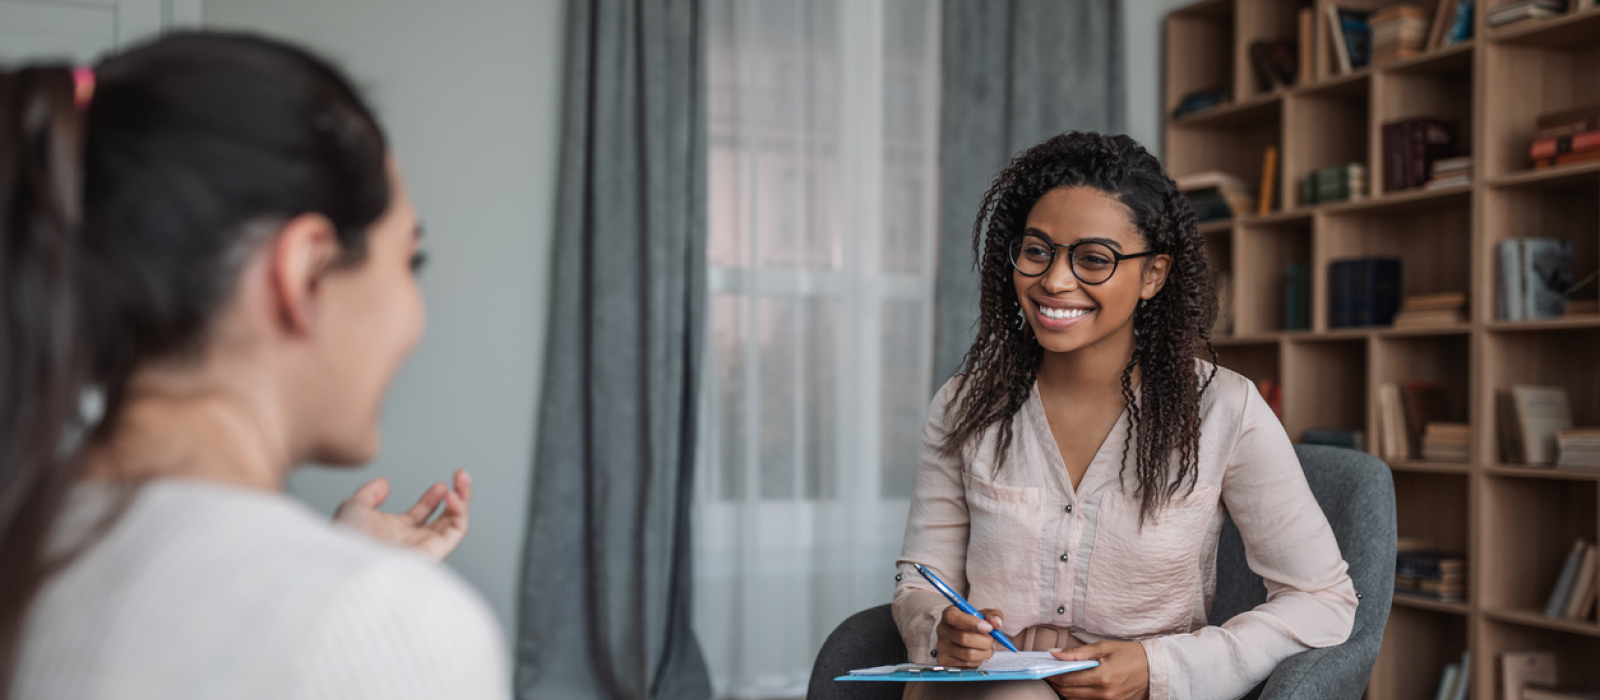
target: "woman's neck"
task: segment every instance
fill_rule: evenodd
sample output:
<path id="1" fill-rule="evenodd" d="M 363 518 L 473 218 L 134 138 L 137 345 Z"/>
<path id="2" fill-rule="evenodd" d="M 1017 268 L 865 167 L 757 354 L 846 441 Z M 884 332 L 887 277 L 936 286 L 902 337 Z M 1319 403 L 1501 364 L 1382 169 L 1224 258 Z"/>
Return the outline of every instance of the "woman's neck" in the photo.
<path id="1" fill-rule="evenodd" d="M 1133 354 L 1134 340 L 1131 329 L 1103 339 L 1095 344 L 1067 352 L 1044 351 L 1037 376 L 1040 392 L 1055 395 L 1068 395 L 1091 400 L 1123 396 L 1122 376 Z M 1139 367 L 1135 366 L 1130 379 L 1130 387 L 1137 387 L 1140 379 Z"/>
<path id="2" fill-rule="evenodd" d="M 249 369 L 235 366 L 232 371 L 156 369 L 138 372 L 131 380 L 114 431 L 89 447 L 85 457 L 85 478 L 97 480 L 135 480 L 157 478 L 181 478 L 213 481 L 250 489 L 279 491 L 294 463 L 282 423 L 262 392 L 251 386 Z"/>

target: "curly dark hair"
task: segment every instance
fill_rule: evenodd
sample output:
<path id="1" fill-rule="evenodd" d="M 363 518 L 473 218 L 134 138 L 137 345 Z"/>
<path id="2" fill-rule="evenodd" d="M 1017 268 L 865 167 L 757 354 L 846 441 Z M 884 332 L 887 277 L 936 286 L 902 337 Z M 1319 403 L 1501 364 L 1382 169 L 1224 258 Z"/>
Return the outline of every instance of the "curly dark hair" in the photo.
<path id="1" fill-rule="evenodd" d="M 1163 289 L 1137 308 L 1134 317 L 1135 347 L 1121 377 L 1131 420 L 1121 463 L 1126 472 L 1129 447 L 1136 446 L 1135 474 L 1142 522 L 1197 478 L 1200 397 L 1215 376 L 1216 352 L 1209 335 L 1217 312 L 1214 285 L 1193 209 L 1154 156 L 1130 137 L 1068 131 L 1022 152 L 996 177 L 982 201 L 973 229 L 973 249 L 980 271 L 980 314 L 976 339 L 965 356 L 949 403 L 953 419 L 941 449 L 952 457 L 996 423 L 1000 429 L 996 469 L 1000 468 L 1012 438 L 1011 420 L 1029 396 L 1044 352 L 1027 323 L 1018 324 L 1020 310 L 1007 243 L 1024 229 L 1029 212 L 1043 195 L 1058 188 L 1085 186 L 1103 192 L 1125 205 L 1149 249 L 1172 256 L 1172 263 Z M 1214 364 L 1203 384 L 1193 358 L 1203 346 Z M 1140 401 L 1136 404 L 1131 372 L 1141 367 Z"/>

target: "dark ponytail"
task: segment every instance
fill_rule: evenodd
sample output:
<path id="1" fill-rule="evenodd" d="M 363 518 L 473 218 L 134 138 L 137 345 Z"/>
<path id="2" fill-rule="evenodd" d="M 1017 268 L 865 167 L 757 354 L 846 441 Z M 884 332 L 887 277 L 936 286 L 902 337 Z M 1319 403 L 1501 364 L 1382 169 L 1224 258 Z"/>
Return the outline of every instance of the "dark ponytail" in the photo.
<path id="1" fill-rule="evenodd" d="M 43 551 L 45 534 L 77 471 L 62 453 L 67 424 L 76 414 L 78 392 L 86 382 L 88 371 L 79 283 L 82 267 L 79 254 L 83 212 L 83 116 L 74 104 L 74 77 L 67 67 L 50 67 L 0 74 L 0 583 L 0 694 L 10 685 L 26 610 L 24 602 L 33 598 L 49 573 Z"/>
<path id="2" fill-rule="evenodd" d="M 86 109 L 76 106 L 73 70 L 63 66 L 0 71 L 0 698 L 13 688 L 29 606 L 51 575 L 71 559 L 47 548 L 49 532 L 79 474 L 80 448 L 115 432 L 130 376 L 147 362 L 195 357 L 202 350 L 211 321 L 233 291 L 246 260 L 282 222 L 304 213 L 324 214 L 334 225 L 347 262 L 358 262 L 365 254 L 367 229 L 390 205 L 386 139 L 369 109 L 337 70 L 299 49 L 259 37 L 205 33 L 174 34 L 108 59 L 94 68 L 95 89 Z M 80 398 L 88 391 L 105 397 L 94 424 L 78 426 Z"/>

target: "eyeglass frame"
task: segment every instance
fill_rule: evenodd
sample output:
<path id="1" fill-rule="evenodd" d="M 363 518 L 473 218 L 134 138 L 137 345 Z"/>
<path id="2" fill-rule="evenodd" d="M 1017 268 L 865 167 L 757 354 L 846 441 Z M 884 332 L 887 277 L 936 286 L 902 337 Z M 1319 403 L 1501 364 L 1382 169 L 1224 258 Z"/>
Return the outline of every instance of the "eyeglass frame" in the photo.
<path id="1" fill-rule="evenodd" d="M 1030 278 L 1036 278 L 1047 274 L 1058 257 L 1055 248 L 1066 248 L 1069 262 L 1069 269 L 1080 283 L 1093 286 L 1106 283 L 1112 278 L 1123 260 L 1139 258 L 1157 254 L 1156 250 L 1152 249 L 1132 254 L 1122 254 L 1100 240 L 1081 240 L 1072 244 L 1059 244 L 1042 232 L 1031 231 L 1018 234 L 1010 239 L 1007 246 L 1008 256 L 1016 272 Z M 1076 248 L 1086 244 L 1094 244 L 1105 248 L 1111 253 L 1113 260 L 1113 268 L 1104 279 L 1098 282 L 1087 282 L 1076 268 L 1073 253 Z M 1017 256 L 1011 254 L 1009 249 L 1027 237 L 1037 237 L 1051 245 L 1051 259 L 1044 269 L 1037 273 L 1031 274 L 1023 270 L 1018 263 Z"/>

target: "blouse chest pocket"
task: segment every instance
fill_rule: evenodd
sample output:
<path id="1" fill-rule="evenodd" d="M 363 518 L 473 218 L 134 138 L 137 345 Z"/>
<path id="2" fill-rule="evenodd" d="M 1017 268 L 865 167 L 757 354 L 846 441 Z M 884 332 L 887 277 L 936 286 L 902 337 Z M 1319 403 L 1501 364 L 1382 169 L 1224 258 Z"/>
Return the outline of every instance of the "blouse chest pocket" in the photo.
<path id="1" fill-rule="evenodd" d="M 1040 573 L 1038 560 L 1041 534 L 1043 493 L 1039 487 L 1018 487 L 997 484 L 965 473 L 963 479 L 970 519 L 969 538 L 966 554 L 969 585 L 974 604 L 982 607 L 993 603 L 982 600 L 995 593 L 1020 586 L 1037 588 Z"/>
<path id="2" fill-rule="evenodd" d="M 1176 498 L 1139 525 L 1139 501 L 1131 494 L 1111 491 L 1104 496 L 1099 509 L 1085 593 L 1085 626 L 1089 631 L 1114 638 L 1131 639 L 1189 631 L 1201 582 L 1201 559 L 1211 553 L 1201 551 L 1207 538 L 1210 521 L 1217 512 L 1220 490 L 1210 486 Z"/>

